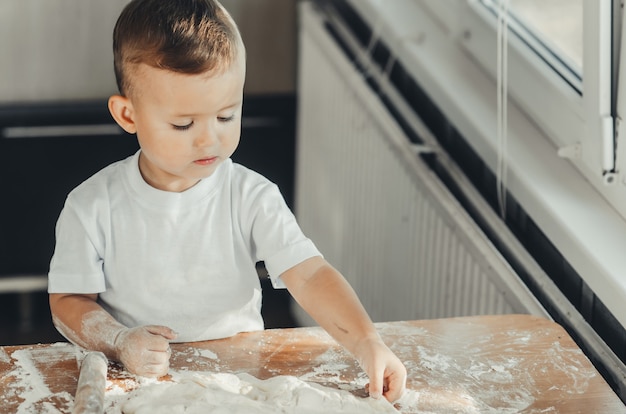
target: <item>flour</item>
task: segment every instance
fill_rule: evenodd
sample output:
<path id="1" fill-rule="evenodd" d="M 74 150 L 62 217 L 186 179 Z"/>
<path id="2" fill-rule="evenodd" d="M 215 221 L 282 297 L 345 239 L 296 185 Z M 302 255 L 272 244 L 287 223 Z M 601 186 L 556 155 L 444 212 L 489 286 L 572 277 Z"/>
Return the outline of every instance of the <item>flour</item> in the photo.
<path id="1" fill-rule="evenodd" d="M 28 414 L 32 413 L 45 414 L 53 414 L 69 412 L 70 408 L 73 404 L 73 396 L 67 392 L 56 392 L 50 389 L 41 373 L 40 366 L 53 364 L 59 361 L 81 357 L 75 347 L 66 343 L 57 343 L 46 349 L 23 349 L 15 351 L 11 354 L 15 367 L 8 375 L 13 378 L 9 387 L 5 390 L 6 394 L 1 397 L 5 402 L 18 398 L 19 404 L 16 414 Z"/>
<path id="2" fill-rule="evenodd" d="M 407 369 L 408 377 L 414 379 L 413 388 L 420 390 L 411 406 L 418 408 L 414 412 L 496 413 L 541 412 L 556 412 L 553 407 L 534 408 L 538 396 L 537 382 L 549 374 L 552 382 L 549 388 L 543 391 L 542 399 L 556 401 L 569 399 L 574 395 L 585 393 L 597 372 L 590 366 L 583 364 L 584 356 L 579 348 L 563 347 L 558 340 L 540 347 L 527 345 L 544 337 L 553 337 L 554 331 L 538 329 L 531 334 L 527 332 L 503 331 L 496 334 L 474 335 L 472 343 L 461 352 L 452 344 L 454 332 L 431 332 L 426 330 L 395 339 L 390 348 L 400 355 L 415 354 L 417 358 L 403 361 Z M 495 341 L 501 344 L 501 352 L 486 358 L 482 351 L 486 345 Z M 467 328 L 463 326 L 455 326 L 455 330 Z"/>
<path id="3" fill-rule="evenodd" d="M 218 355 L 213 352 L 207 349 L 197 349 L 196 347 L 196 355 L 205 358 L 214 360 L 218 360 Z"/>
<path id="4" fill-rule="evenodd" d="M 94 310 L 85 314 L 82 319 L 80 335 L 54 315 L 52 315 L 53 323 L 57 330 L 67 339 L 71 342 L 85 349 L 100 349 L 104 347 L 113 348 L 115 339 L 119 333 L 124 327 L 115 321 L 108 313 L 103 310 Z M 94 343 L 85 342 L 88 337 L 89 341 Z"/>
<path id="5" fill-rule="evenodd" d="M 10 363 L 11 359 L 10 358 L 4 349 L 0 349 L 0 362 L 6 363 Z"/>
<path id="6" fill-rule="evenodd" d="M 315 360 L 319 365 L 313 367 L 311 372 L 301 375 L 299 378 L 303 380 L 324 384 L 340 384 L 340 388 L 350 391 L 364 388 L 368 381 L 366 374 L 360 370 L 357 378 L 349 381 L 345 381 L 350 377 L 348 371 L 352 367 L 345 362 L 351 360 L 346 357 L 347 355 L 343 349 L 336 350 L 331 348 L 324 353 L 318 356 Z"/>
<path id="7" fill-rule="evenodd" d="M 397 413 L 396 409 L 384 399 L 359 398 L 346 391 L 324 387 L 318 384 L 306 382 L 293 376 L 278 376 L 265 380 L 258 379 L 248 374 L 206 373 L 187 373 L 175 373 L 172 377 L 173 381 L 144 386 L 129 393 L 125 400 L 119 400 L 104 412 L 111 414 L 139 414 L 216 413 L 274 414 L 279 413 L 289 414 L 336 413 L 364 414 L 371 413 Z"/>
<path id="8" fill-rule="evenodd" d="M 564 394 L 570 395 L 583 393 L 588 389 L 590 380 L 597 375 L 596 372 L 584 366 L 578 358 L 583 355 L 582 351 L 578 349 L 571 350 L 563 348 L 559 342 L 554 342 L 548 350 L 547 354 L 552 364 L 552 370 L 561 372 L 563 375 L 559 377 L 560 381 L 555 381 L 552 386 L 552 390 L 557 390 Z M 545 368 L 537 364 L 533 368 L 541 370 Z"/>
<path id="9" fill-rule="evenodd" d="M 20 368 L 20 374 L 17 378 L 18 382 L 25 385 L 24 392 L 19 396 L 24 399 L 24 403 L 20 405 L 19 412 L 29 412 L 33 404 L 40 399 L 40 397 L 49 395 L 50 391 L 37 368 L 34 364 L 28 350 L 19 350 L 14 352 L 12 356 L 16 360 L 15 365 Z"/>

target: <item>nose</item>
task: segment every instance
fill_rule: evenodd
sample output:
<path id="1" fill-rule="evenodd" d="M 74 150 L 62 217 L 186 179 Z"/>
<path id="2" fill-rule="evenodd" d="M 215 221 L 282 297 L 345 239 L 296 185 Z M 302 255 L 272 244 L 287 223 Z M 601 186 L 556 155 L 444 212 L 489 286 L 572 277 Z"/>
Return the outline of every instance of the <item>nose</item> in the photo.
<path id="1" fill-rule="evenodd" d="M 217 134 L 216 130 L 212 126 L 208 125 L 201 129 L 200 129 L 194 140 L 194 146 L 199 148 L 204 147 L 209 147 L 213 145 L 218 141 Z"/>

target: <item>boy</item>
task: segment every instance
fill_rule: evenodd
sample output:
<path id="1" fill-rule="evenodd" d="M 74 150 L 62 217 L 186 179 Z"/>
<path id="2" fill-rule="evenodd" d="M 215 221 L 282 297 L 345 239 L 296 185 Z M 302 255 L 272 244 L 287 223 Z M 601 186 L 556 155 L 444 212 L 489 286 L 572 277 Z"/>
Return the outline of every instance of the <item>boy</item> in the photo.
<path id="1" fill-rule="evenodd" d="M 187 342 L 221 338 L 247 331 L 262 330 L 260 285 L 254 264 L 263 259 L 276 287 L 285 287 L 310 315 L 357 358 L 370 380 L 369 391 L 373 398 L 399 399 L 405 388 L 406 369 L 380 338 L 354 292 L 342 276 L 325 261 L 310 240 L 304 236 L 275 185 L 259 175 L 229 160 L 239 142 L 245 68 L 245 50 L 237 27 L 223 7 L 214 0 L 132 0 L 122 12 L 114 30 L 115 71 L 120 94 L 109 98 L 109 109 L 116 122 L 128 133 L 136 134 L 141 149 L 135 155 L 101 170 L 70 193 L 57 223 L 57 242 L 49 273 L 50 304 L 55 326 L 67 339 L 85 348 L 101 351 L 137 375 L 157 377 L 168 373 L 171 341 Z"/>

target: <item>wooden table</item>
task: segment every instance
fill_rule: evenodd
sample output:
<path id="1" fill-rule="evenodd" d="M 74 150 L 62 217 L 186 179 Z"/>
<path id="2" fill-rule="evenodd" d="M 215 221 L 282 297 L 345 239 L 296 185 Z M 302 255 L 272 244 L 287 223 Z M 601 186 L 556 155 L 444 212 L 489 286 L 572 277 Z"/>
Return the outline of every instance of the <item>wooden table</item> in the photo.
<path id="1" fill-rule="evenodd" d="M 384 323 L 376 324 L 384 339 L 406 365 L 408 372 L 408 386 L 413 397 L 411 405 L 402 408 L 402 412 L 425 412 L 444 413 L 454 412 L 611 413 L 626 413 L 624 405 L 564 330 L 553 322 L 527 315 L 501 315 Z M 290 375 L 332 387 L 346 389 L 359 396 L 365 396 L 363 389 L 368 380 L 350 356 L 319 328 L 298 328 L 239 334 L 234 337 L 221 340 L 193 343 L 172 344 L 171 370 L 241 373 L 245 372 L 262 379 L 280 375 Z M 40 345 L 0 347 L 0 412 L 71 412 L 78 375 L 78 362 L 84 354 L 80 349 L 65 343 Z M 141 386 L 141 381 L 123 370 L 119 365 L 111 363 L 109 367 L 109 389 L 130 390 Z"/>

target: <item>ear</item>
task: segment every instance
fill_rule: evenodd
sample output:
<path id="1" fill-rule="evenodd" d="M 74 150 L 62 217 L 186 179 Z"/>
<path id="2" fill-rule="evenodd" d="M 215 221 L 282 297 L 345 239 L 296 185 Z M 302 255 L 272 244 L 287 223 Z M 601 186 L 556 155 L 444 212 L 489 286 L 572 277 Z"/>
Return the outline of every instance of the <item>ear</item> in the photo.
<path id="1" fill-rule="evenodd" d="M 108 101 L 108 108 L 112 116 L 118 125 L 130 134 L 135 134 L 137 130 L 134 120 L 134 112 L 132 102 L 126 97 L 119 95 L 112 95 Z"/>

